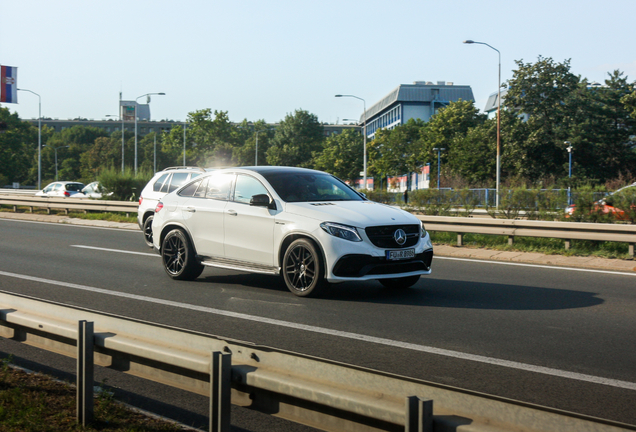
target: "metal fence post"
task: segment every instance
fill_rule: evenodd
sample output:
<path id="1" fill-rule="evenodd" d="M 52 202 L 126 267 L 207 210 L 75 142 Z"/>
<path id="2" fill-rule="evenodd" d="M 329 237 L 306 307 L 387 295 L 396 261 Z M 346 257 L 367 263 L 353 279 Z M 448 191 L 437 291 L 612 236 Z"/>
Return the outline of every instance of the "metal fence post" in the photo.
<path id="1" fill-rule="evenodd" d="M 212 354 L 210 374 L 210 421 L 209 430 L 212 432 L 230 432 L 231 403 L 231 354 L 218 351 L 214 351 Z"/>
<path id="2" fill-rule="evenodd" d="M 405 432 L 433 432 L 433 400 L 425 400 L 415 396 L 406 397 L 406 411 Z"/>
<path id="3" fill-rule="evenodd" d="M 88 425 L 93 419 L 93 395 L 94 373 L 94 356 L 93 351 L 94 337 L 94 323 L 82 319 L 78 324 L 77 351 L 77 381 L 76 385 L 77 399 L 77 421 L 84 426 Z"/>

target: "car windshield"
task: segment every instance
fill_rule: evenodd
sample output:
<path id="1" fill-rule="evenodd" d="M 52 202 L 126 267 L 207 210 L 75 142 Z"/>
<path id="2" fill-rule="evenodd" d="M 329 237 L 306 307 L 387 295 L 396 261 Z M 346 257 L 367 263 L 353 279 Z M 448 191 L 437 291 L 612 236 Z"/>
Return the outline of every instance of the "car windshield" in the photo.
<path id="1" fill-rule="evenodd" d="M 264 176 L 282 199 L 287 202 L 342 201 L 363 201 L 362 197 L 340 180 L 328 174 L 314 173 L 284 172 L 272 172 L 263 174 Z"/>

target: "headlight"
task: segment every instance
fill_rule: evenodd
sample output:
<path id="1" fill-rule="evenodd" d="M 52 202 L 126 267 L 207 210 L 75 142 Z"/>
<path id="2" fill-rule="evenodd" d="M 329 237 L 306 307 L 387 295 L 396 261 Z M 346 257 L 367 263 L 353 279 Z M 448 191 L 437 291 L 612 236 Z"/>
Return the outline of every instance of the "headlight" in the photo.
<path id="1" fill-rule="evenodd" d="M 422 221 L 421 222 L 421 236 L 422 238 L 426 237 L 427 233 L 425 229 L 425 227 Z"/>
<path id="2" fill-rule="evenodd" d="M 362 241 L 362 240 L 358 233 L 356 228 L 354 227 L 344 225 L 328 222 L 324 222 L 319 225 L 324 231 L 336 237 L 351 241 L 358 242 Z"/>

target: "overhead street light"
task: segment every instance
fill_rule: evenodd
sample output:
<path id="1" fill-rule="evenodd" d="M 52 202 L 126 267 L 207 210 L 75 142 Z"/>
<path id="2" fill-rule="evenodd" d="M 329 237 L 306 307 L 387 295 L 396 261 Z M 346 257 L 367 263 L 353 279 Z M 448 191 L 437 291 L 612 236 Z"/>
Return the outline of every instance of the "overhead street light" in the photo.
<path id="1" fill-rule="evenodd" d="M 500 51 L 488 44 L 483 42 L 479 42 L 471 40 L 466 40 L 462 42 L 465 44 L 480 44 L 485 45 L 492 49 L 498 53 L 499 61 L 498 66 L 499 70 L 498 75 L 498 86 L 497 109 L 497 149 L 496 172 L 496 205 L 497 211 L 499 207 L 500 177 L 500 124 L 501 118 L 500 114 L 501 92 L 501 56 Z"/>
<path id="2" fill-rule="evenodd" d="M 363 188 L 366 189 L 367 187 L 367 140 L 366 117 L 366 101 L 362 98 L 352 95 L 344 95 L 338 94 L 334 97 L 349 97 L 357 99 L 363 101 L 363 111 L 364 109 L 363 116 Z"/>
<path id="3" fill-rule="evenodd" d="M 159 93 L 148 93 L 140 96 L 135 99 L 134 113 L 135 127 L 135 140 L 134 163 L 134 172 L 136 177 L 137 171 L 138 162 L 137 149 L 138 145 L 137 128 L 137 99 L 144 97 L 148 97 L 147 103 L 150 103 L 150 95 L 165 95 L 165 93 L 161 92 Z"/>
<path id="4" fill-rule="evenodd" d="M 433 151 L 437 151 L 438 155 L 438 170 L 437 187 L 438 191 L 440 188 L 440 183 L 441 163 L 441 152 L 446 150 L 446 148 L 433 148 Z"/>
<path id="5" fill-rule="evenodd" d="M 19 91 L 24 91 L 29 92 L 37 96 L 39 100 L 39 106 L 38 129 L 38 190 L 42 189 L 41 188 L 41 147 L 42 149 L 41 140 L 41 118 L 42 120 L 41 111 L 41 96 L 33 91 L 26 89 L 16 89 Z"/>

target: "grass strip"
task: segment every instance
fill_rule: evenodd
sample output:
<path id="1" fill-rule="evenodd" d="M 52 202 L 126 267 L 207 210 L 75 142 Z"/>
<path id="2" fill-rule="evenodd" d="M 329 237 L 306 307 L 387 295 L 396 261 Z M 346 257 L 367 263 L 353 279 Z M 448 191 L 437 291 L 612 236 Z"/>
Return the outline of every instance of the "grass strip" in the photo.
<path id="1" fill-rule="evenodd" d="M 508 245 L 508 236 L 477 234 L 465 234 L 463 239 L 464 247 L 483 248 L 506 251 L 531 252 L 553 255 L 574 256 L 591 256 L 614 259 L 630 259 L 627 243 L 593 241 L 583 240 L 573 240 L 570 250 L 565 250 L 565 241 L 560 239 L 527 237 L 515 237 L 513 246 Z M 449 232 L 429 232 L 434 244 L 457 245 L 457 234 Z"/>
<path id="2" fill-rule="evenodd" d="M 29 373 L 21 369 L 9 366 L 10 358 L 2 360 L 0 368 L 0 432 L 30 432 L 77 431 L 90 432 L 94 431 L 109 432 L 148 432 L 179 431 L 184 430 L 179 425 L 147 416 L 127 408 L 113 399 L 113 395 L 102 387 L 94 401 L 94 422 L 88 427 L 84 428 L 76 422 L 76 390 L 74 386 L 39 373 Z"/>

